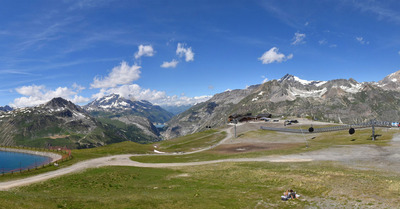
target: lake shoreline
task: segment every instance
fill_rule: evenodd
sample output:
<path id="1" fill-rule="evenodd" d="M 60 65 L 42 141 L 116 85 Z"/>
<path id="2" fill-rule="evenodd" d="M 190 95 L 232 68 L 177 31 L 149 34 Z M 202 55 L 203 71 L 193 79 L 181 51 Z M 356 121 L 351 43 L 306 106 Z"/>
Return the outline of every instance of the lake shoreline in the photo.
<path id="1" fill-rule="evenodd" d="M 9 152 L 14 152 L 30 154 L 35 155 L 43 156 L 51 158 L 51 161 L 52 163 L 57 161 L 61 159 L 62 159 L 62 155 L 54 153 L 48 152 L 37 151 L 31 150 L 20 149 L 10 148 L 0 147 L 0 151 Z"/>

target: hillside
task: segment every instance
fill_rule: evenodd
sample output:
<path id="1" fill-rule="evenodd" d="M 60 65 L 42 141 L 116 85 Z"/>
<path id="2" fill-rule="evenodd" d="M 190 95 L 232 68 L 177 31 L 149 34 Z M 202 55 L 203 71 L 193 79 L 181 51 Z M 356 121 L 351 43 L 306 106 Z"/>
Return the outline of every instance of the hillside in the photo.
<path id="1" fill-rule="evenodd" d="M 400 115 L 400 75 L 400 71 L 387 76 L 379 82 L 368 82 L 360 83 L 353 79 L 339 79 L 328 81 L 306 81 L 292 75 L 286 75 L 280 79 L 266 82 L 260 85 L 252 86 L 246 89 L 229 91 L 224 92 L 216 95 L 207 101 L 196 105 L 175 117 L 168 122 L 168 128 L 163 134 L 167 139 L 197 132 L 206 129 L 206 126 L 221 126 L 227 123 L 228 116 L 234 114 L 252 113 L 254 115 L 261 113 L 269 113 L 275 116 L 290 116 L 309 117 L 317 120 L 343 122 L 344 123 L 355 123 L 373 119 L 389 121 L 400 121 Z"/>
<path id="2" fill-rule="evenodd" d="M 0 112 L 0 144 L 8 146 L 12 146 L 19 145 L 36 147 L 59 146 L 67 146 L 71 148 L 81 148 L 101 146 L 107 144 L 129 140 L 143 143 L 151 141 L 156 141 L 159 139 L 148 135 L 136 127 L 132 127 L 128 131 L 116 125 L 108 124 L 103 124 L 91 116 L 85 111 L 71 102 L 61 98 L 55 98 L 45 104 L 30 108 L 22 108 L 7 112 Z"/>

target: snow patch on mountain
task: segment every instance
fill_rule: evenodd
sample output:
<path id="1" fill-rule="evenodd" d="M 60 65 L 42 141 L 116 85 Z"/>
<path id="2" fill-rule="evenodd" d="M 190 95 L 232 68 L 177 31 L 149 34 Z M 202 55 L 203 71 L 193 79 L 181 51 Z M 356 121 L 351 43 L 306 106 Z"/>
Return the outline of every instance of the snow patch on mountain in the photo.
<path id="1" fill-rule="evenodd" d="M 327 88 L 325 88 L 318 90 L 306 91 L 308 90 L 302 90 L 292 87 L 290 87 L 288 92 L 292 95 L 296 97 L 303 97 L 307 98 L 308 97 L 312 97 L 316 98 L 320 97 L 327 92 Z"/>
<path id="2" fill-rule="evenodd" d="M 358 84 L 351 84 L 351 87 L 346 86 L 342 86 L 338 87 L 345 91 L 349 93 L 354 93 L 352 94 L 360 92 L 362 88 L 362 84 L 360 83 L 356 83 Z"/>

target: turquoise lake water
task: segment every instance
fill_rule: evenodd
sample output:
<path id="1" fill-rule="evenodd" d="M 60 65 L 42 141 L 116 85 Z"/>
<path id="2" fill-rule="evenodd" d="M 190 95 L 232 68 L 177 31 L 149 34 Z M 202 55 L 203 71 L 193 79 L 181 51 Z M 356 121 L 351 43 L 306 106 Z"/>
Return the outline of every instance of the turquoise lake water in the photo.
<path id="1" fill-rule="evenodd" d="M 7 173 L 13 171 L 15 172 L 20 170 L 21 169 L 23 170 L 29 168 L 35 168 L 35 166 L 39 166 L 48 163 L 51 159 L 51 158 L 43 156 L 29 154 L 23 153 L 12 152 L 8 152 L 0 151 L 0 174 L 4 172 L 5 173 Z"/>

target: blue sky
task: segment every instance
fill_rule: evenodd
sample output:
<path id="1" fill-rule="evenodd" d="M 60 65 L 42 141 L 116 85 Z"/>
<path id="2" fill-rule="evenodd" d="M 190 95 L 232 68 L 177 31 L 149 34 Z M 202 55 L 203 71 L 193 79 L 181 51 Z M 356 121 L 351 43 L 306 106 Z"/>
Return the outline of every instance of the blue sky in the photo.
<path id="1" fill-rule="evenodd" d="M 85 104 L 97 97 L 111 93 L 119 93 L 126 97 L 134 99 L 145 99 L 157 104 L 192 104 L 229 89 L 245 88 L 249 85 L 259 84 L 266 80 L 278 79 L 288 73 L 306 80 L 328 80 L 342 78 L 353 78 L 360 82 L 380 80 L 387 75 L 399 70 L 400 58 L 400 3 L 395 0 L 378 1 L 368 0 L 284 0 L 228 0 L 172 0 L 85 0 L 77 1 L 35 0 L 31 1 L 5 0 L 0 8 L 0 105 L 29 106 L 45 102 L 55 96 L 61 96 L 80 104 Z"/>

